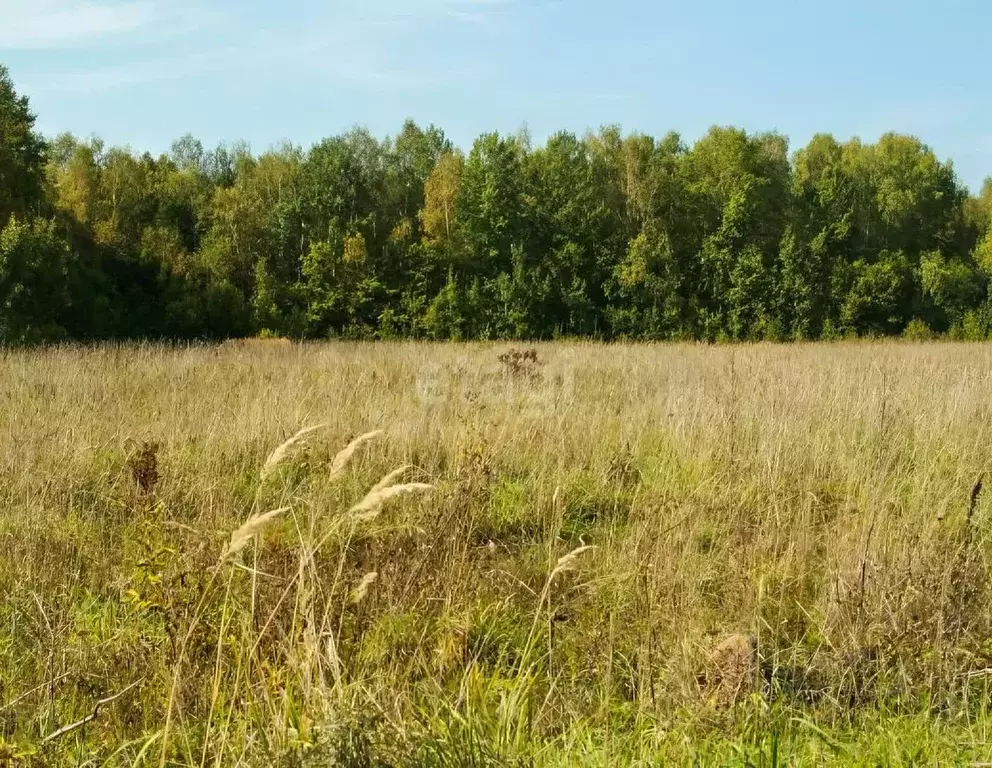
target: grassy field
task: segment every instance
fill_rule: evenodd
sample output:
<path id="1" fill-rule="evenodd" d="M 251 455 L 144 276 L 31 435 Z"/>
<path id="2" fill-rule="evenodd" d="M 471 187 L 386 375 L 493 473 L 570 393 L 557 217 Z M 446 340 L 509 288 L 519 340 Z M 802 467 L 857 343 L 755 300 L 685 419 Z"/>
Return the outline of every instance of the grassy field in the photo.
<path id="1" fill-rule="evenodd" d="M 744 347 L 537 345 L 536 355 L 512 353 L 507 345 L 246 343 L 186 349 L 151 347 L 10 351 L 0 361 L 0 764 L 148 766 L 505 765 L 885 765 L 971 763 L 992 760 L 992 605 L 989 592 L 990 506 L 976 482 L 992 465 L 992 346 L 884 343 Z"/>

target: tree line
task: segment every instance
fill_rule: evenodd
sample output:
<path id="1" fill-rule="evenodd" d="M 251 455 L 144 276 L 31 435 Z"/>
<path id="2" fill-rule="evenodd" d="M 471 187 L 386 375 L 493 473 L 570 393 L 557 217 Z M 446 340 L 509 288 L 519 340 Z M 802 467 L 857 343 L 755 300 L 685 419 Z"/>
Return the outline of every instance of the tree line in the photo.
<path id="1" fill-rule="evenodd" d="M 36 131 L 30 106 L 0 66 L 0 342 L 11 344 L 61 340 L 221 338 L 254 334 L 309 338 L 531 339 L 580 336 L 610 339 L 786 340 L 901 334 L 983 339 L 992 333 L 992 182 L 972 197 L 952 169 L 917 138 L 891 133 L 872 144 L 820 135 L 790 156 L 786 137 L 717 126 L 691 146 L 674 133 L 658 138 L 608 127 L 582 137 L 562 131 L 537 148 L 527 135 L 482 134 L 464 154 L 438 128 L 406 123 L 395 137 L 379 140 L 360 128 L 304 148 L 287 144 L 256 155 L 241 143 L 209 150 L 187 135 L 158 157 L 66 134 L 47 140 Z"/>

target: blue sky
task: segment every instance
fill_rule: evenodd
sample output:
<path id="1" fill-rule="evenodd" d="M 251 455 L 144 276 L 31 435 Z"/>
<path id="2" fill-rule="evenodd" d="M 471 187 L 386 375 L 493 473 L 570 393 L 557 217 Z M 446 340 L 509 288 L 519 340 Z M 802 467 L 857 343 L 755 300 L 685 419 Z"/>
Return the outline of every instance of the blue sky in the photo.
<path id="1" fill-rule="evenodd" d="M 285 139 L 305 145 L 359 123 L 380 136 L 397 131 L 405 117 L 441 126 L 463 148 L 485 130 L 515 131 L 525 124 L 537 142 L 562 127 L 580 133 L 609 122 L 658 135 L 674 129 L 694 141 L 712 124 L 732 124 L 752 130 L 777 130 L 789 136 L 795 150 L 819 130 L 872 141 L 887 129 L 916 134 L 953 163 L 973 192 L 992 171 L 992 118 L 987 55 L 992 5 L 985 0 L 835 0 L 829 3 L 800 0 L 702 0 L 694 3 L 663 0 L 272 0 L 0 0 L 0 61 L 8 65 L 19 89 L 30 96 L 42 130 L 50 135 L 66 130 L 143 150 L 162 151 L 179 135 L 191 132 L 208 144 L 245 138 L 257 152 Z"/>

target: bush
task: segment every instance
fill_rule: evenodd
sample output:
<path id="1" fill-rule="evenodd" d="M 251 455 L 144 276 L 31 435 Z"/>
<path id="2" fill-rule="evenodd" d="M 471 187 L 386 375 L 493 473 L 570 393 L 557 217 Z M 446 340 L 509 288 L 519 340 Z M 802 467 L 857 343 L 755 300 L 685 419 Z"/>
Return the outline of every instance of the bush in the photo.
<path id="1" fill-rule="evenodd" d="M 918 342 L 931 341 L 937 338 L 937 334 L 922 320 L 917 318 L 910 321 L 907 325 L 903 333 L 905 339 Z"/>

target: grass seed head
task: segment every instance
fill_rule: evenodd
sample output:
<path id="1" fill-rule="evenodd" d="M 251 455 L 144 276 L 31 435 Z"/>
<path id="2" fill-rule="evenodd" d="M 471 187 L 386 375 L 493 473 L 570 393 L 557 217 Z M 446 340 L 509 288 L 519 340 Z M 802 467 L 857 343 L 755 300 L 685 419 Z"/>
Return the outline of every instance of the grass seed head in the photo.
<path id="1" fill-rule="evenodd" d="M 552 575 L 574 568 L 574 564 L 578 557 L 587 551 L 595 549 L 595 545 L 585 545 L 577 548 L 560 558 L 557 562 L 553 570 Z"/>
<path id="2" fill-rule="evenodd" d="M 352 591 L 350 597 L 351 603 L 357 605 L 363 601 L 370 587 L 378 579 L 378 573 L 374 571 L 364 575 L 357 586 Z"/>
<path id="3" fill-rule="evenodd" d="M 234 556 L 243 549 L 270 523 L 282 514 L 288 511 L 290 507 L 284 507 L 261 514 L 252 517 L 232 533 L 230 540 L 223 550 L 220 558 L 222 562 Z"/>
<path id="4" fill-rule="evenodd" d="M 384 434 L 382 430 L 376 430 L 358 436 L 336 455 L 332 462 L 330 470 L 330 479 L 333 480 L 340 476 L 346 468 L 352 457 L 359 447 L 372 440 Z"/>
<path id="5" fill-rule="evenodd" d="M 392 471 L 385 476 L 371 489 L 370 493 L 372 493 L 380 491 L 395 484 L 396 481 L 404 474 L 412 468 L 412 465 L 404 465 Z"/>
<path id="6" fill-rule="evenodd" d="M 269 477 L 278 465 L 287 458 L 295 447 L 303 441 L 306 437 L 315 432 L 326 427 L 326 424 L 320 424 L 302 429 L 276 448 L 269 456 L 266 460 L 261 471 L 261 478 L 264 480 Z"/>
<path id="7" fill-rule="evenodd" d="M 371 490 L 364 499 L 349 510 L 348 515 L 357 521 L 369 521 L 377 517 L 386 501 L 403 494 L 431 491 L 434 486 L 422 483 L 408 483 Z"/>

